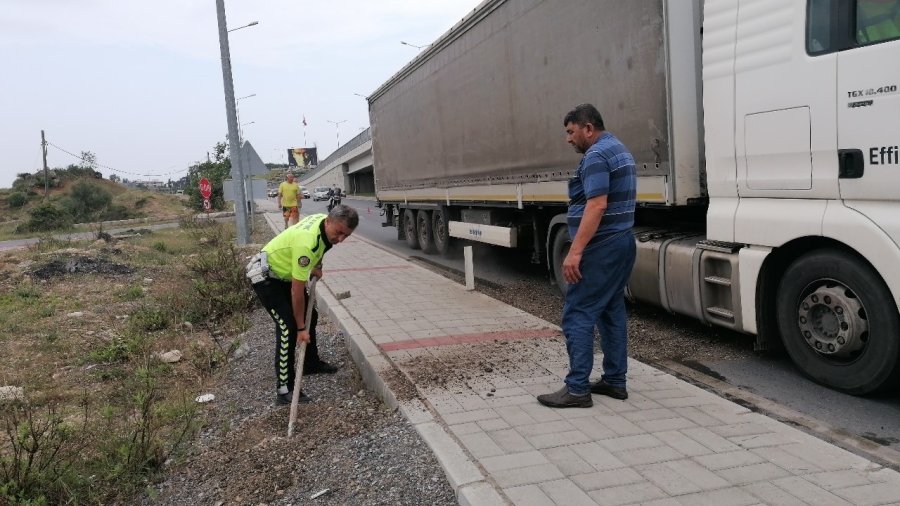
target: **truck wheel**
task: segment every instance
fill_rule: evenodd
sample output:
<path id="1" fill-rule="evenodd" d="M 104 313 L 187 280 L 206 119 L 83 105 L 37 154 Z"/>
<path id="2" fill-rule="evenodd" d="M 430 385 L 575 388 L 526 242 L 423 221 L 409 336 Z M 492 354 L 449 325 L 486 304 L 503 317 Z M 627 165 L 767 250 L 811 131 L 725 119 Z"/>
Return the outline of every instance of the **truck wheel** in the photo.
<path id="1" fill-rule="evenodd" d="M 838 250 L 822 250 L 803 255 L 790 265 L 781 280 L 776 298 L 779 329 L 787 352 L 799 369 L 817 382 L 853 395 L 860 395 L 895 386 L 900 369 L 897 364 L 900 353 L 900 318 L 892 294 L 876 272 L 852 254 Z"/>
<path id="2" fill-rule="evenodd" d="M 566 295 L 568 284 L 563 277 L 562 268 L 562 264 L 569 251 L 571 244 L 566 226 L 560 226 L 555 233 L 552 248 L 552 262 L 554 278 L 562 295 Z"/>
<path id="3" fill-rule="evenodd" d="M 431 211 L 418 211 L 416 214 L 416 229 L 419 233 L 419 246 L 422 250 L 423 253 L 435 253 L 434 242 L 432 238 L 434 235 L 431 231 Z"/>
<path id="4" fill-rule="evenodd" d="M 419 249 L 419 239 L 417 230 L 416 213 L 413 209 L 406 209 L 403 216 L 405 235 L 408 246 L 412 249 Z"/>
<path id="5" fill-rule="evenodd" d="M 432 236 L 436 251 L 442 255 L 446 256 L 450 253 L 451 238 L 449 235 L 449 219 L 447 208 L 436 209 L 432 214 Z"/>

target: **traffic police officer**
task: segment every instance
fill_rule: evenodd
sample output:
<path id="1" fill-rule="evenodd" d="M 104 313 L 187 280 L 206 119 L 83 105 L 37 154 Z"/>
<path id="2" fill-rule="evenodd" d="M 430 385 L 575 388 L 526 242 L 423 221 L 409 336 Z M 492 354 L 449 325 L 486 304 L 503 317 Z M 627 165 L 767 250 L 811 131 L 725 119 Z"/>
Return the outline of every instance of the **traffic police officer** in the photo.
<path id="1" fill-rule="evenodd" d="M 280 404 L 290 404 L 295 375 L 295 346 L 297 341 L 309 343 L 304 362 L 304 374 L 335 373 L 337 368 L 320 359 L 316 344 L 317 310 L 313 310 L 309 329 L 304 327 L 307 304 L 316 302 L 310 301 L 306 287 L 311 276 L 322 278 L 322 257 L 332 246 L 343 241 L 352 234 L 359 222 L 358 213 L 346 205 L 335 206 L 328 215 L 316 214 L 308 216 L 272 239 L 248 265 L 248 276 L 259 299 L 275 322 L 275 338 L 276 401 Z M 310 402 L 309 398 L 300 392 L 301 402 Z"/>

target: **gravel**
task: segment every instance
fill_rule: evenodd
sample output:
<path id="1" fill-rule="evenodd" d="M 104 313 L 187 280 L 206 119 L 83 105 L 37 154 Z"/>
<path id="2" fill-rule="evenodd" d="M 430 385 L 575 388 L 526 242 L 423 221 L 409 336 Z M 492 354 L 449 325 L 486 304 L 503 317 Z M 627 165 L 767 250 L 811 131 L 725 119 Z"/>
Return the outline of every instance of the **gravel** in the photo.
<path id="1" fill-rule="evenodd" d="M 197 504 L 279 504 L 344 505 L 350 504 L 443 505 L 457 504 L 456 498 L 434 456 L 401 414 L 388 408 L 365 388 L 345 347 L 342 336 L 327 319 L 321 318 L 319 328 L 319 348 L 324 359 L 342 367 L 337 374 L 303 377 L 303 389 L 315 402 L 300 405 L 294 436 L 286 439 L 289 406 L 274 405 L 273 339 L 271 321 L 263 310 L 256 310 L 251 317 L 252 329 L 242 336 L 244 355 L 230 363 L 219 384 L 210 391 L 217 399 L 204 406 L 205 427 L 186 457 L 177 463 L 170 463 L 166 474 L 143 499 L 144 504 L 192 505 Z"/>
<path id="2" fill-rule="evenodd" d="M 754 356 L 753 346 L 755 337 L 731 331 L 718 327 L 707 326 L 691 318 L 668 313 L 661 309 L 645 304 L 629 305 L 629 356 L 649 364 L 659 364 L 671 360 L 692 366 L 698 361 L 729 360 Z M 563 297 L 541 267 L 527 266 L 519 258 L 508 260 L 520 265 L 521 276 L 517 279 L 507 280 L 499 283 L 482 280 L 476 280 L 476 290 L 556 325 L 560 325 L 563 302 Z M 417 263 L 459 283 L 464 284 L 463 274 L 458 271 L 438 265 L 426 258 L 412 257 Z"/>

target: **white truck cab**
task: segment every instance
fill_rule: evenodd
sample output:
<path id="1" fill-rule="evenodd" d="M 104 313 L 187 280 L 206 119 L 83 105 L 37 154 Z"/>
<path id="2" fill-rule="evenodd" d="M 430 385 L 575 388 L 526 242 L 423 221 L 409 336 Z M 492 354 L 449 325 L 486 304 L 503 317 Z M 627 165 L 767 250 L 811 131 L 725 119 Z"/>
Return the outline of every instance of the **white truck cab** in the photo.
<path id="1" fill-rule="evenodd" d="M 900 22 L 900 2 L 877 0 L 818 0 L 756 1 L 706 0 L 703 42 L 703 93 L 709 204 L 706 233 L 709 240 L 744 245 L 738 254 L 742 330 L 765 335 L 781 334 L 782 342 L 795 363 L 814 379 L 851 393 L 865 393 L 897 382 L 900 327 L 897 309 L 900 304 L 900 118 L 900 32 L 870 30 L 871 23 Z M 885 8 L 883 16 L 867 16 L 864 10 L 873 5 Z"/>

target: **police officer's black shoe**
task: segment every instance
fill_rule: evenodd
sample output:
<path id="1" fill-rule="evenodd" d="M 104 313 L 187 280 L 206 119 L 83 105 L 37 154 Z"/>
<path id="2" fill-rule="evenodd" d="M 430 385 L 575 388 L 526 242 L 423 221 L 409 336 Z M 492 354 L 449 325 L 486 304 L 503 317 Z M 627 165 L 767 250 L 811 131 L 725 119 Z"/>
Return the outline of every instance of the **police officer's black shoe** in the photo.
<path id="1" fill-rule="evenodd" d="M 626 388 L 622 387 L 617 387 L 610 385 L 601 379 L 591 385 L 591 392 L 595 394 L 605 395 L 615 399 L 624 400 L 628 399 L 628 394 Z"/>
<path id="2" fill-rule="evenodd" d="M 281 405 L 289 405 L 292 403 L 292 399 L 293 393 L 290 391 L 282 394 L 277 394 L 276 399 L 276 404 Z M 312 398 L 300 391 L 299 398 L 299 403 L 307 403 L 312 402 Z"/>
<path id="3" fill-rule="evenodd" d="M 309 364 L 304 364 L 303 373 L 304 375 L 321 374 L 335 374 L 339 368 L 324 361 L 318 360 L 319 361 L 314 361 Z"/>

